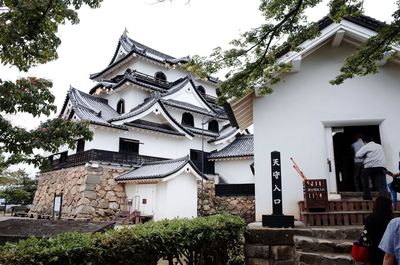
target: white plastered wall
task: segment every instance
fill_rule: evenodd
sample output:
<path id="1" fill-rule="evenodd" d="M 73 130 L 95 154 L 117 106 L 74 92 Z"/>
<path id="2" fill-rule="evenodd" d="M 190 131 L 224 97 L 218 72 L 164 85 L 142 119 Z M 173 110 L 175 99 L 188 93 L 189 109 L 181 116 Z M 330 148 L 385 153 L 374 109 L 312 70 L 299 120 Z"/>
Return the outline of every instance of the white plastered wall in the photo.
<path id="1" fill-rule="evenodd" d="M 400 127 L 399 118 L 400 112 L 398 100 L 400 96 L 400 83 L 399 66 L 389 63 L 381 67 L 379 74 L 353 78 L 338 86 L 332 86 L 327 82 L 337 75 L 345 57 L 353 52 L 355 48 L 344 43 L 336 48 L 326 45 L 308 57 L 302 60 L 300 71 L 286 76 L 283 81 L 276 86 L 272 94 L 256 98 L 254 102 L 254 134 L 256 185 L 256 219 L 261 220 L 261 214 L 272 214 L 270 153 L 276 150 L 281 152 L 282 166 L 283 204 L 285 214 L 300 215 L 297 202 L 303 199 L 301 178 L 293 169 L 289 158 L 293 157 L 308 178 L 328 178 L 327 153 L 328 147 L 324 128 L 331 124 L 342 125 L 379 125 L 382 144 L 386 155 L 388 168 L 396 170 L 399 157 L 400 145 L 400 138 L 398 134 Z M 328 187 L 328 191 L 332 192 L 332 187 Z"/>
<path id="2" fill-rule="evenodd" d="M 93 141 L 85 143 L 85 150 L 95 149 L 106 150 L 117 152 L 119 151 L 119 138 L 125 138 L 139 141 L 144 144 L 139 144 L 139 154 L 144 155 L 171 158 L 179 158 L 190 154 L 190 149 L 202 150 L 201 137 L 195 137 L 191 140 L 183 136 L 174 136 L 166 134 L 157 133 L 146 130 L 136 130 L 128 131 L 105 128 L 98 125 L 94 131 Z M 216 146 L 207 143 L 207 138 L 204 139 L 204 151 L 209 152 L 215 150 Z M 72 154 L 72 152 L 68 154 Z"/>
<path id="3" fill-rule="evenodd" d="M 233 160 L 219 160 L 215 161 L 215 171 L 218 173 L 219 177 L 223 179 L 225 183 L 234 184 L 243 184 L 254 183 L 254 176 L 251 171 L 250 166 L 254 159 L 235 159 Z M 221 179 L 219 182 L 222 183 Z"/>
<path id="4" fill-rule="evenodd" d="M 158 221 L 164 219 L 170 219 L 178 217 L 181 218 L 189 218 L 197 216 L 197 180 L 191 173 L 182 172 L 182 173 L 166 181 L 162 181 L 157 184 L 154 184 L 154 201 L 149 201 L 153 210 L 153 220 Z M 125 183 L 125 189 L 128 200 L 130 199 L 134 200 L 135 196 L 142 197 L 141 193 L 141 186 L 148 186 L 151 184 L 145 184 Z"/>
<path id="5" fill-rule="evenodd" d="M 108 104 L 113 108 L 116 110 L 117 106 L 117 103 L 122 99 L 124 100 L 125 104 L 125 113 L 129 112 L 132 109 L 143 103 L 145 98 L 149 97 L 149 92 L 143 90 L 138 87 L 133 86 L 135 85 L 130 85 L 127 83 L 116 92 L 106 95 L 104 98 L 108 99 Z"/>

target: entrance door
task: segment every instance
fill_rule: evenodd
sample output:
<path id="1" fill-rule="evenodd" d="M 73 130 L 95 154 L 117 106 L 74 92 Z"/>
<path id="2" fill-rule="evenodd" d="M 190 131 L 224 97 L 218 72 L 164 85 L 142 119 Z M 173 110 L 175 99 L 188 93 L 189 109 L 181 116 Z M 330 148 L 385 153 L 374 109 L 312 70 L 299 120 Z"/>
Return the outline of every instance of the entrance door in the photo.
<path id="1" fill-rule="evenodd" d="M 138 196 L 135 196 L 135 198 L 138 202 L 139 206 L 139 210 L 141 213 L 141 215 L 153 215 L 154 213 L 154 202 L 155 196 L 154 192 L 155 186 L 154 184 L 140 184 L 138 187 Z"/>
<path id="2" fill-rule="evenodd" d="M 370 125 L 368 126 L 356 126 L 334 127 L 332 128 L 332 132 L 334 155 L 334 161 L 336 177 L 337 187 L 339 192 L 348 191 L 356 191 L 356 187 L 354 177 L 354 153 L 351 147 L 352 143 L 356 141 L 358 135 L 371 136 L 377 144 L 381 142 L 378 125 Z M 361 181 L 362 180 L 358 179 L 358 185 L 361 189 Z"/>

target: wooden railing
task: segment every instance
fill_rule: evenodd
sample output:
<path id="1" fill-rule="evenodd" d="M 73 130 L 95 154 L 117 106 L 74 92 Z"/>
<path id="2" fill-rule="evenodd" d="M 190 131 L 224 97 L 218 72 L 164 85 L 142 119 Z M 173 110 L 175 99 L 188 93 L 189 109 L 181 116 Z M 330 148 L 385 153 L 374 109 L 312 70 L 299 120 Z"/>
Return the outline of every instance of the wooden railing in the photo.
<path id="1" fill-rule="evenodd" d="M 115 152 L 95 149 L 91 149 L 83 152 L 78 153 L 68 156 L 61 157 L 58 159 L 52 159 L 52 156 L 49 158 L 53 169 L 66 168 L 84 164 L 90 161 L 95 161 L 112 163 L 121 164 L 136 165 L 140 165 L 144 163 L 154 162 L 159 161 L 166 160 L 166 158 L 155 157 L 128 153 Z"/>
<path id="2" fill-rule="evenodd" d="M 167 89 L 171 87 L 172 85 L 173 84 L 169 82 L 162 79 L 157 78 L 153 76 L 145 74 L 141 72 L 136 71 L 132 71 L 131 75 L 139 81 L 143 81 L 142 82 L 163 87 Z"/>

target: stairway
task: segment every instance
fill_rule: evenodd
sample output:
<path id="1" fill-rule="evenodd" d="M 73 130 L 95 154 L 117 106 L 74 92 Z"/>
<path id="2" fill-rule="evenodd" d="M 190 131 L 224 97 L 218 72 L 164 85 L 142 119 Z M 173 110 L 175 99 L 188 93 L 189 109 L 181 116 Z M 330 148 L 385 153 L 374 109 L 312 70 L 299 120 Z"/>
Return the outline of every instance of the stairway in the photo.
<path id="1" fill-rule="evenodd" d="M 335 227 L 325 228 L 321 227 L 315 228 L 305 227 L 296 229 L 294 237 L 294 241 L 296 249 L 296 264 L 303 265 L 353 265 L 355 264 L 350 255 L 352 244 L 355 241 L 361 236 L 362 226 L 354 226 L 352 227 Z"/>

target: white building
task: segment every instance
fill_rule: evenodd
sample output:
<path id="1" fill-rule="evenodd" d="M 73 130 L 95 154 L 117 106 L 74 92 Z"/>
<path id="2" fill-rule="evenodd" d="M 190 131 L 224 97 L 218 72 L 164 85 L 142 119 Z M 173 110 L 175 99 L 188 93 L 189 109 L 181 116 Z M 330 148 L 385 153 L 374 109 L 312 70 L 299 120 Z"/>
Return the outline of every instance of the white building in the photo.
<path id="1" fill-rule="evenodd" d="M 262 214 L 272 214 L 270 153 L 275 150 L 281 152 L 282 166 L 283 210 L 285 214 L 299 216 L 298 201 L 303 200 L 303 188 L 302 179 L 292 167 L 290 159 L 292 156 L 306 176 L 311 179 L 327 179 L 329 199 L 339 199 L 342 192 L 354 190 L 352 171 L 353 156 L 350 147 L 355 135 L 359 133 L 372 136 L 382 145 L 386 156 L 388 169 L 397 171 L 399 162 L 400 140 L 397 133 L 400 129 L 398 100 L 400 96 L 400 69 L 398 56 L 391 61 L 387 61 L 388 55 L 379 63 L 379 73 L 347 80 L 341 85 L 335 86 L 328 84 L 337 74 L 346 57 L 370 37 L 375 35 L 380 22 L 366 16 L 345 18 L 338 24 L 325 17 L 320 23 L 321 36 L 303 43 L 300 51 L 287 53 L 280 58 L 281 61 L 293 64 L 293 72 L 284 76 L 282 82 L 275 86 L 272 94 L 261 96 L 250 94 L 240 100 L 230 103 L 237 119 L 238 127 L 245 128 L 254 121 L 256 219 L 261 220 Z M 392 47 L 398 52 L 398 48 Z"/>
<path id="2" fill-rule="evenodd" d="M 83 213 L 103 215 L 108 207 L 119 211 L 127 207 L 131 210 L 140 210 L 142 215 L 151 216 L 156 220 L 177 217 L 192 217 L 197 215 L 197 183 L 215 176 L 214 161 L 208 161 L 209 154 L 222 148 L 235 139 L 239 130 L 231 126 L 223 108 L 216 105 L 216 79 L 200 80 L 192 77 L 179 66 L 189 58 L 174 58 L 130 39 L 125 32 L 120 39 L 110 64 L 103 70 L 90 76 L 97 83 L 87 94 L 74 88 L 69 90 L 60 115 L 64 119 L 76 121 L 88 121 L 94 134 L 92 141 L 78 140 L 76 150 L 61 149 L 59 153 L 51 157 L 55 169 L 53 173 L 58 176 L 60 185 L 42 180 L 34 204 L 42 206 L 31 211 L 38 213 L 47 210 L 42 207 L 52 201 L 48 198 L 56 194 L 43 195 L 49 192 L 44 188 L 50 185 L 59 187 L 54 193 L 62 193 L 64 197 L 61 212 L 66 216 L 79 216 Z M 105 180 L 105 170 L 98 177 L 88 173 L 67 185 L 68 176 L 78 173 L 64 173 L 56 170 L 71 168 L 86 164 L 110 168 L 111 172 L 123 168 L 119 175 L 112 174 L 112 179 Z M 76 202 L 69 197 L 78 195 L 69 193 L 77 184 L 82 199 Z M 52 172 L 44 173 L 50 180 Z M 104 190 L 104 186 L 109 184 L 113 186 Z M 245 170 L 250 172 L 247 164 Z"/>

